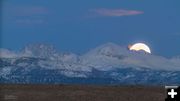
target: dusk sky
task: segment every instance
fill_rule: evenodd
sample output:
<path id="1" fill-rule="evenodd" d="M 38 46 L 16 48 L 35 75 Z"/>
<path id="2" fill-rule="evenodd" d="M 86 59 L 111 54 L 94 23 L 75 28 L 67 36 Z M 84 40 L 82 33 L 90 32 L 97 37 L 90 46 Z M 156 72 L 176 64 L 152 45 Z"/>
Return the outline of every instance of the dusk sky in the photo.
<path id="1" fill-rule="evenodd" d="M 151 49 L 153 54 L 167 57 L 171 57 L 175 56 L 180 55 L 180 0 L 1 0 L 2 5 L 1 16 L 2 14 L 1 43 L 1 48 L 7 48 L 13 50 L 18 50 L 22 49 L 26 45 L 32 43 L 46 43 L 51 44 L 61 51 L 68 51 L 80 54 L 82 54 L 93 48 L 97 47 L 99 45 L 111 42 L 124 46 L 138 42 L 143 42 L 147 44 Z"/>

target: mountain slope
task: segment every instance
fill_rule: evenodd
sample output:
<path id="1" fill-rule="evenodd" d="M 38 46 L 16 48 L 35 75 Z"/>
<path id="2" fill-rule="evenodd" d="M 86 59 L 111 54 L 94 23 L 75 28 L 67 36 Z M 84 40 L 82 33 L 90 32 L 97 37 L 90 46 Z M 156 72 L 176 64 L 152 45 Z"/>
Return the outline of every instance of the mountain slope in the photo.
<path id="1" fill-rule="evenodd" d="M 180 58 L 175 58 L 169 59 L 159 56 L 143 53 L 145 52 L 136 52 L 130 51 L 125 48 L 113 43 L 108 43 L 91 50 L 85 54 L 80 56 L 72 53 L 65 53 L 59 52 L 51 46 L 42 44 L 34 44 L 26 46 L 21 52 L 17 53 L 5 49 L 1 49 L 0 68 L 0 83 L 60 83 L 93 84 L 125 84 L 132 85 L 136 84 L 155 85 L 162 84 L 160 85 L 175 84 L 180 84 Z"/>

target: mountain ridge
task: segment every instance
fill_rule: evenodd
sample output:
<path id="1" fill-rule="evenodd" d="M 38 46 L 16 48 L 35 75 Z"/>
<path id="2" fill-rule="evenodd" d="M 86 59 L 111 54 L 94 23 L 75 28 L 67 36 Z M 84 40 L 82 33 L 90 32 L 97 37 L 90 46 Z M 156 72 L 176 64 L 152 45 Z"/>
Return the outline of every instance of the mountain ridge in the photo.
<path id="1" fill-rule="evenodd" d="M 108 43 L 91 50 L 83 55 L 77 55 L 73 53 L 65 53 L 59 52 L 52 46 L 48 46 L 43 44 L 33 45 L 28 46 L 24 48 L 24 50 L 18 53 L 4 49 L 1 49 L 0 52 L 1 57 L 0 58 L 0 83 L 9 83 L 7 82 L 16 83 L 49 83 L 47 82 L 54 83 L 74 83 L 91 83 L 96 83 L 119 84 L 176 84 L 180 84 L 180 75 L 179 77 L 180 72 L 178 66 L 180 67 L 179 59 L 168 59 L 160 56 L 156 56 L 151 54 L 147 54 L 139 52 L 130 51 L 126 48 L 113 43 Z"/>

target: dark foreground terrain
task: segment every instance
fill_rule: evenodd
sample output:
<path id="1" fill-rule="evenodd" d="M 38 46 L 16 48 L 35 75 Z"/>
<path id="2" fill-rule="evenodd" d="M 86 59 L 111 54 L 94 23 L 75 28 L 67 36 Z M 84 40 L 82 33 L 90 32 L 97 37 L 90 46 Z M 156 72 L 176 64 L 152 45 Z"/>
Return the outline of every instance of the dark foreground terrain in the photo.
<path id="1" fill-rule="evenodd" d="M 0 85 L 0 101 L 164 101 L 165 97 L 165 91 L 164 87 L 150 87 L 132 86 L 88 86 L 82 85 L 84 86 L 78 85 Z"/>

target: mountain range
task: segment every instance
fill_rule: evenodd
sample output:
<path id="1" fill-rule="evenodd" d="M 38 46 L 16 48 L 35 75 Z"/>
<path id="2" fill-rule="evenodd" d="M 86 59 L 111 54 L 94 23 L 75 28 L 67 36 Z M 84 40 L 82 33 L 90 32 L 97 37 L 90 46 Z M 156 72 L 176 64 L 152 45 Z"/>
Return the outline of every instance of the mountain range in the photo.
<path id="1" fill-rule="evenodd" d="M 97 84 L 120 85 L 180 85 L 180 57 L 168 58 L 164 57 L 146 53 L 141 51 L 137 52 L 138 51 L 130 51 L 125 47 L 112 43 L 107 43 L 91 50 L 84 54 L 78 55 L 73 53 L 67 52 L 61 52 L 55 49 L 52 45 L 42 44 L 32 44 L 28 45 L 18 52 L 13 51 L 6 49 L 0 49 L 0 83 L 30 84 Z"/>

